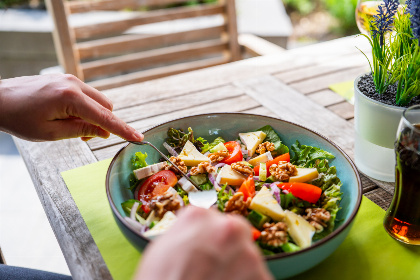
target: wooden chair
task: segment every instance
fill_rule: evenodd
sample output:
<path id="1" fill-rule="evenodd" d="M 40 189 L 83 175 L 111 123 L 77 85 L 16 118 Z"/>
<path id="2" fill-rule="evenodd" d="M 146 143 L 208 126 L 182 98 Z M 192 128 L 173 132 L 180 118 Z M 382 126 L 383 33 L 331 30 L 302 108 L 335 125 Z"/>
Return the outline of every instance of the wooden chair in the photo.
<path id="1" fill-rule="evenodd" d="M 96 88 L 102 90 L 212 66 L 235 61 L 241 59 L 241 50 L 238 41 L 235 6 L 234 0 L 220 0 L 216 3 L 202 4 L 194 6 L 176 6 L 189 0 L 95 0 L 91 1 L 81 0 L 72 1 L 56 0 L 46 0 L 47 6 L 55 24 L 54 41 L 59 61 L 65 72 L 72 74 Z M 223 15 L 223 21 L 220 25 L 166 34 L 123 34 L 128 30 L 136 26 L 183 19 L 204 17 L 213 15 Z M 127 8 L 134 11 L 129 13 L 129 16 L 122 19 L 79 26 L 69 26 L 69 15 L 97 11 L 120 11 Z M 284 50 L 268 42 L 261 42 L 261 39 L 246 35 L 243 40 L 252 54 L 261 54 L 261 48 L 271 53 Z M 138 10 L 145 8 L 149 9 L 143 12 Z M 175 6 L 168 9 L 169 5 Z"/>

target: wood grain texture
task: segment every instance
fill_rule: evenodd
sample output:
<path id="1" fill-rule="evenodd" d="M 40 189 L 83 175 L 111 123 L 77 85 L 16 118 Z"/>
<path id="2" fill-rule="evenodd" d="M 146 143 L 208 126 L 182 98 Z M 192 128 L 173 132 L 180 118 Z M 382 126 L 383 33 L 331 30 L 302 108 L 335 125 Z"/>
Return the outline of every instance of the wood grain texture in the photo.
<path id="1" fill-rule="evenodd" d="M 120 10 L 128 8 L 134 9 L 139 7 L 146 6 L 151 6 L 166 5 L 176 3 L 182 3 L 190 1 L 188 0 L 117 0 L 119 1 L 113 0 L 97 0 L 91 1 L 82 0 L 80 1 L 68 1 L 67 4 L 71 13 L 81 13 L 93 11 L 114 10 Z"/>
<path id="2" fill-rule="evenodd" d="M 238 41 L 238 37 L 237 20 L 236 13 L 235 0 L 221 0 L 220 2 L 225 4 L 225 16 L 224 14 L 226 25 L 227 23 L 227 29 L 226 36 L 228 37 L 229 43 L 229 50 L 231 58 L 231 61 L 236 61 L 241 59 L 241 55 L 240 48 Z"/>
<path id="3" fill-rule="evenodd" d="M 151 80 L 155 79 L 174 75 L 182 73 L 200 69 L 227 63 L 231 59 L 228 57 L 215 57 L 217 58 L 212 58 L 189 62 L 175 64 L 163 67 L 155 68 L 123 75 L 111 77 L 110 78 L 89 82 L 89 85 L 99 90 L 105 90 L 109 89 Z"/>
<path id="4" fill-rule="evenodd" d="M 97 36 L 121 33 L 135 26 L 173 20 L 197 17 L 219 14 L 223 14 L 225 9 L 224 5 L 218 4 L 212 4 L 208 5 L 202 5 L 190 7 L 185 7 L 165 9 L 147 12 L 136 12 L 130 17 L 126 19 L 109 22 L 81 26 L 73 28 L 76 39 L 85 39 Z"/>
<path id="5" fill-rule="evenodd" d="M 393 195 L 389 193 L 381 188 L 377 188 L 373 190 L 364 194 L 367 198 L 368 198 L 373 202 L 379 206 L 384 210 L 387 210 L 392 200 Z"/>
<path id="6" fill-rule="evenodd" d="M 51 142 L 34 143 L 14 138 L 19 150 L 22 155 L 40 199 L 67 263 L 70 271 L 74 279 L 112 279 L 110 274 L 88 229 L 59 172 L 61 172 L 88 164 L 93 163 L 97 161 L 88 147 L 84 142 L 78 139 L 66 140 Z"/>
<path id="7" fill-rule="evenodd" d="M 307 97 L 322 106 L 325 107 L 343 102 L 345 99 L 341 96 L 332 91 L 333 90 L 325 89 L 327 90 L 323 90 L 310 94 L 308 94 Z"/>
<path id="8" fill-rule="evenodd" d="M 347 120 L 349 119 L 353 119 L 354 117 L 354 105 L 353 105 L 346 101 L 343 101 L 343 102 L 336 104 L 332 104 L 334 105 L 327 106 L 327 108 L 342 118 Z"/>
<path id="9" fill-rule="evenodd" d="M 180 61 L 184 61 L 188 59 L 194 58 L 198 59 L 202 58 L 206 55 L 219 53 L 226 49 L 227 49 L 227 41 L 223 40 L 210 40 L 201 42 L 184 44 L 180 45 L 162 48 L 136 53 L 124 55 L 84 63 L 80 66 L 82 67 L 85 79 L 90 79 L 99 76 L 116 74 L 125 71 L 156 65 L 160 63 L 166 63 Z"/>
<path id="10" fill-rule="evenodd" d="M 363 56 L 356 52 L 352 52 L 351 54 L 339 56 L 334 59 L 329 59 L 308 67 L 298 69 L 277 74 L 274 76 L 287 84 L 294 83 L 301 81 L 305 81 L 312 78 L 319 77 L 334 73 L 338 71 L 348 70 L 354 68 L 365 67 L 369 67 L 367 59 Z"/>
<path id="11" fill-rule="evenodd" d="M 245 49 L 245 52 L 253 56 L 271 55 L 281 53 L 285 51 L 287 51 L 286 50 L 279 46 L 252 34 L 239 34 L 238 39 L 239 44 Z"/>
<path id="12" fill-rule="evenodd" d="M 72 74 L 78 77 L 79 79 L 84 80 L 83 73 L 80 67 L 80 59 L 77 52 L 73 48 L 76 42 L 74 33 L 70 30 L 69 25 L 67 18 L 68 12 L 66 7 L 63 1 L 53 0 L 47 0 L 46 3 L 48 10 L 52 17 L 55 27 L 53 31 L 53 38 L 58 60 L 61 65 L 66 73 Z"/>
<path id="13" fill-rule="evenodd" d="M 78 43 L 76 47 L 79 53 L 80 59 L 92 58 L 96 58 L 112 54 L 118 54 L 124 52 L 155 47 L 159 47 L 167 45 L 192 41 L 208 39 L 213 39 L 216 37 L 220 36 L 221 33 L 226 31 L 226 25 L 199 29 L 173 33 L 158 35 L 146 35 L 140 34 L 116 36 L 108 38 L 100 39 Z"/>
<path id="14" fill-rule="evenodd" d="M 204 104 L 180 110 L 174 110 L 169 113 L 161 115 L 157 115 L 130 123 L 136 130 L 143 131 L 149 128 L 170 120 L 197 114 L 207 113 L 228 112 L 238 112 L 254 108 L 259 106 L 260 104 L 245 94 L 237 97 L 227 98 Z M 122 139 L 112 134 L 107 140 L 93 139 L 87 143 L 93 151 L 106 147 L 124 142 Z"/>
<path id="15" fill-rule="evenodd" d="M 345 82 L 350 81 L 348 80 L 353 80 L 362 73 L 367 72 L 366 66 L 361 66 L 363 67 L 358 67 L 347 69 L 329 74 L 297 82 L 288 84 L 292 87 L 302 93 L 307 94 L 315 92 L 326 89 L 328 89 L 329 85 L 336 83 Z"/>
<path id="16" fill-rule="evenodd" d="M 291 88 L 272 76 L 266 76 L 233 83 L 243 90 L 249 95 L 259 102 L 265 107 L 276 113 L 281 118 L 296 123 L 318 132 L 335 142 L 339 146 L 353 159 L 353 148 L 354 140 L 353 127 L 344 120 L 338 117 L 332 112 L 320 105 L 310 100 L 302 94 Z M 296 108 L 299 108 L 299 114 L 296 113 Z M 289 104 L 286 106 L 283 104 Z"/>
<path id="17" fill-rule="evenodd" d="M 296 69 L 300 69 L 319 63 L 327 59 L 331 59 L 359 52 L 354 46 L 357 45 L 363 49 L 365 41 L 358 38 L 350 37 L 328 42 L 332 47 L 325 43 L 302 48 L 290 50 L 281 54 L 253 58 L 228 64 L 201 70 L 191 73 L 174 76 L 152 82 L 148 82 L 137 85 L 132 85 L 104 92 L 113 102 L 115 109 L 138 104 L 142 98 L 146 98 L 145 102 L 171 95 L 178 95 L 188 92 L 192 92 L 221 86 L 236 81 L 263 75 L 290 71 Z M 149 96 L 143 97 L 141 93 L 145 91 L 149 92 Z M 192 81 L 201 81 L 199 82 L 190 82 Z"/>

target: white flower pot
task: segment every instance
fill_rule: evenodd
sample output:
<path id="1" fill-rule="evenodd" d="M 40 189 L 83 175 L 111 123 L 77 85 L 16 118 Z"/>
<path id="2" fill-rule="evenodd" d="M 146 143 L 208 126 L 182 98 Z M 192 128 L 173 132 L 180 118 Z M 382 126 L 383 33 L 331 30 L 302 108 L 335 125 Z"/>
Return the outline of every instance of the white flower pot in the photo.
<path id="1" fill-rule="evenodd" d="M 396 139 L 396 135 L 401 115 L 405 108 L 384 104 L 368 97 L 359 91 L 357 85 L 360 79 L 364 74 L 357 77 L 354 84 L 355 97 L 354 101 L 355 109 L 355 164 L 360 171 L 368 176 L 382 181 L 391 182 L 395 182 L 395 161 L 394 144 Z"/>

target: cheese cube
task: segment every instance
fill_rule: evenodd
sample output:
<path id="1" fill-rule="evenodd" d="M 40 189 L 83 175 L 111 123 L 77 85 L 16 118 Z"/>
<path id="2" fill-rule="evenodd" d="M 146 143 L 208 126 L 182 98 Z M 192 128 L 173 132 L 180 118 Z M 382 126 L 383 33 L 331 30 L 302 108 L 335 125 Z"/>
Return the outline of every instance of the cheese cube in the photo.
<path id="1" fill-rule="evenodd" d="M 226 184 L 235 186 L 239 186 L 245 181 L 247 177 L 241 173 L 237 172 L 230 167 L 230 165 L 224 165 L 220 171 L 217 177 L 220 178 L 220 184 Z"/>
<path id="2" fill-rule="evenodd" d="M 257 132 L 239 133 L 239 136 L 242 143 L 246 145 L 248 151 L 248 155 L 251 156 L 255 153 L 255 151 L 258 146 L 258 145 L 262 143 L 266 136 L 265 132 L 259 131 L 255 131 Z"/>
<path id="3" fill-rule="evenodd" d="M 254 158 L 248 161 L 251 165 L 256 166 L 257 166 L 261 163 L 264 163 L 270 160 L 273 160 L 273 158 L 270 151 L 269 151 Z"/>
<path id="4" fill-rule="evenodd" d="M 288 227 L 288 231 L 290 235 L 293 240 L 299 247 L 304 248 L 309 247 L 312 242 L 312 238 L 315 232 L 315 228 L 306 221 L 303 217 L 288 210 L 285 210 L 285 220 Z"/>
<path id="5" fill-rule="evenodd" d="M 196 166 L 200 163 L 205 161 L 210 162 L 210 159 L 199 152 L 193 144 L 189 141 L 187 141 L 178 157 L 184 162 L 186 166 Z"/>
<path id="6" fill-rule="evenodd" d="M 289 178 L 289 182 L 301 182 L 301 183 L 310 181 L 311 180 L 316 179 L 319 175 L 319 174 L 316 168 L 297 168 L 298 173 L 296 176 L 292 176 Z"/>
<path id="7" fill-rule="evenodd" d="M 153 238 L 163 233 L 171 227 L 175 222 L 177 218 L 173 212 L 168 211 L 165 214 L 159 222 L 151 229 L 145 232 L 143 235 L 150 238 Z"/>
<path id="8" fill-rule="evenodd" d="M 249 208 L 256 211 L 266 215 L 270 217 L 274 220 L 277 221 L 281 221 L 283 220 L 285 215 L 283 210 L 276 200 L 273 197 L 271 193 L 267 188 L 268 187 L 263 186 L 262 188 L 252 200 Z"/>
<path id="9" fill-rule="evenodd" d="M 154 174 L 162 170 L 165 164 L 164 162 L 159 162 L 161 163 L 158 163 L 141 168 L 137 169 L 133 171 L 134 174 L 138 180 L 145 178 Z"/>

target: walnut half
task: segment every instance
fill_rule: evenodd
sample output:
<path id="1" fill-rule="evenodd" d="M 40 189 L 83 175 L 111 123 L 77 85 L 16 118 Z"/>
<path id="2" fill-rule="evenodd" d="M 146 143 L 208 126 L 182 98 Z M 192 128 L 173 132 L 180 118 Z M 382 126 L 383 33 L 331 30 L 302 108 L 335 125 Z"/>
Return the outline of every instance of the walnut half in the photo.
<path id="1" fill-rule="evenodd" d="M 298 174 L 296 167 L 292 164 L 288 162 L 284 161 L 280 161 L 278 164 L 274 164 L 270 166 L 269 171 L 277 180 L 284 181 L 288 181 L 290 177 L 290 176 L 294 176 Z"/>
<path id="2" fill-rule="evenodd" d="M 318 233 L 323 231 L 323 230 L 327 225 L 326 223 L 330 220 L 331 216 L 330 212 L 322 208 L 308 208 L 304 211 L 308 214 L 305 216 L 303 216 L 316 230 Z"/>
<path id="3" fill-rule="evenodd" d="M 227 157 L 229 156 L 229 152 L 226 150 L 220 150 L 220 151 L 213 153 L 209 154 L 208 156 L 212 163 L 213 162 L 219 162 L 223 160 Z"/>
<path id="4" fill-rule="evenodd" d="M 178 157 L 171 156 L 170 159 L 170 161 L 180 169 L 183 173 L 187 173 L 187 167 L 183 161 Z M 177 169 L 171 164 L 168 164 L 166 161 L 165 164 L 163 167 L 164 170 L 170 170 L 177 174 L 181 175 Z"/>
<path id="5" fill-rule="evenodd" d="M 171 193 L 165 193 L 163 196 L 157 197 L 157 199 L 151 203 L 150 207 L 152 211 L 154 210 L 157 217 L 162 218 L 166 212 L 171 211 L 173 212 L 177 210 L 181 207 L 180 202 L 176 197 L 176 195 Z"/>
<path id="6" fill-rule="evenodd" d="M 266 223 L 263 225 L 263 229 L 261 233 L 261 242 L 267 244 L 271 246 L 276 247 L 280 246 L 287 242 L 287 227 L 286 223 L 282 222 L 279 222 L 275 223 Z"/>
<path id="7" fill-rule="evenodd" d="M 225 203 L 225 207 L 224 212 L 229 212 L 233 214 L 237 214 L 245 216 L 249 215 L 248 214 L 248 209 L 251 202 L 251 198 L 249 197 L 246 202 L 245 200 L 244 202 L 244 196 L 242 192 L 237 192 Z"/>
<path id="8" fill-rule="evenodd" d="M 215 166 L 214 168 L 209 162 L 200 162 L 197 167 L 193 167 L 191 168 L 190 173 L 192 175 L 202 174 L 207 172 L 208 173 L 212 173 L 216 172 Z"/>
<path id="9" fill-rule="evenodd" d="M 231 164 L 231 168 L 236 171 L 240 173 L 248 176 L 252 174 L 253 174 L 253 169 L 247 164 L 243 162 L 236 162 Z"/>
<path id="10" fill-rule="evenodd" d="M 270 142 L 265 142 L 261 144 L 259 144 L 259 145 L 257 149 L 256 148 L 256 153 L 260 154 L 264 154 L 267 151 L 273 151 L 275 148 L 274 144 Z"/>

